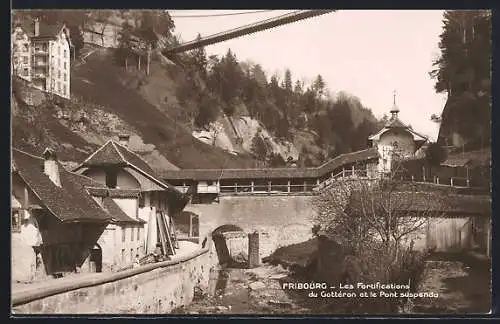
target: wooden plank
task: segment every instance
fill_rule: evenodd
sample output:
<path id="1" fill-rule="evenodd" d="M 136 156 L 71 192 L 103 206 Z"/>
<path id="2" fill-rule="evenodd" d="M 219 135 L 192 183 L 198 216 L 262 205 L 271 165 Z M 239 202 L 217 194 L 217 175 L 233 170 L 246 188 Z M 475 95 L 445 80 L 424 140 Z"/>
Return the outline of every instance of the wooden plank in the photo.
<path id="1" fill-rule="evenodd" d="M 162 212 L 163 218 L 165 224 L 166 234 L 168 235 L 166 235 L 169 245 L 170 250 L 171 248 L 172 255 L 174 255 L 176 254 L 173 240 L 172 235 L 171 236 L 172 232 L 171 227 L 168 221 L 167 217 L 164 212 Z"/>
<path id="2" fill-rule="evenodd" d="M 163 251 L 166 255 L 167 252 L 167 249 L 166 242 L 164 234 L 164 230 L 161 218 L 161 214 L 162 213 L 158 212 L 156 214 L 157 219 L 157 223 L 158 229 L 160 236 L 160 240 L 162 247 Z"/>
<path id="3" fill-rule="evenodd" d="M 170 230 L 165 218 L 164 213 L 161 211 L 159 212 L 160 216 L 159 216 L 162 223 L 162 230 L 164 231 L 163 233 L 165 240 L 166 245 L 172 255 L 175 255 L 175 251 L 173 246 L 170 234 Z M 167 251 L 167 249 L 164 250 Z"/>
<path id="4" fill-rule="evenodd" d="M 162 211 L 159 212 L 159 213 L 162 224 L 163 238 L 164 238 L 165 246 L 165 254 L 167 255 L 171 254 L 172 250 L 172 249 L 169 232 L 168 227 L 166 226 Z"/>

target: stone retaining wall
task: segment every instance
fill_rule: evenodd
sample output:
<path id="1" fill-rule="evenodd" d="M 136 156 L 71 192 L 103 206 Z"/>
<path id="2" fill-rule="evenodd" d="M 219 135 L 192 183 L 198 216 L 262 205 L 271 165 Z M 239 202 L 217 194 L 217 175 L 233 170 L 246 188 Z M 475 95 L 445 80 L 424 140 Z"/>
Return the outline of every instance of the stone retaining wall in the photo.
<path id="1" fill-rule="evenodd" d="M 13 313 L 18 314 L 161 314 L 169 313 L 173 308 L 189 304 L 193 299 L 195 286 L 205 290 L 208 286 L 210 268 L 217 259 L 212 249 L 203 248 L 188 255 L 171 260 L 124 271 L 90 278 L 77 278 L 70 282 L 54 282 L 53 286 L 17 292 L 13 291 L 12 298 Z M 208 246 L 212 246 L 211 242 Z"/>

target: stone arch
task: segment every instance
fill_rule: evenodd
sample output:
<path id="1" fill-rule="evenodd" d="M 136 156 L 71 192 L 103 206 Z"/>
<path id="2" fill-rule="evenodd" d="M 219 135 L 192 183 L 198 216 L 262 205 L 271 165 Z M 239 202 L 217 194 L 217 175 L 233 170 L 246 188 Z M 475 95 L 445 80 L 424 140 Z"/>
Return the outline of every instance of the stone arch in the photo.
<path id="1" fill-rule="evenodd" d="M 239 226 L 232 224 L 226 224 L 219 226 L 211 232 L 212 236 L 217 235 L 219 235 L 226 232 L 233 231 L 243 231 L 243 229 Z"/>
<path id="2" fill-rule="evenodd" d="M 211 232 L 211 236 L 216 250 L 219 263 L 223 267 L 228 265 L 231 259 L 228 246 L 222 234 L 226 232 L 239 231 L 244 231 L 241 227 L 231 224 L 225 224 L 218 227 Z"/>

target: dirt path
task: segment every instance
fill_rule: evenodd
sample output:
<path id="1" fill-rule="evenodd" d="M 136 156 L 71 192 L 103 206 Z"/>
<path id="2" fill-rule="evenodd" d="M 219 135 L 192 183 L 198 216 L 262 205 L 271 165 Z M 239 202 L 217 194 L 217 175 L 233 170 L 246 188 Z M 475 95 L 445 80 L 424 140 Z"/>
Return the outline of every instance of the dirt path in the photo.
<path id="1" fill-rule="evenodd" d="M 491 271 L 490 263 L 487 259 L 470 254 L 436 254 L 430 260 L 426 262 L 419 292 L 434 292 L 439 294 L 439 298 L 423 299 L 416 299 L 414 311 L 417 313 L 438 314 L 481 314 L 488 313 L 491 308 Z"/>

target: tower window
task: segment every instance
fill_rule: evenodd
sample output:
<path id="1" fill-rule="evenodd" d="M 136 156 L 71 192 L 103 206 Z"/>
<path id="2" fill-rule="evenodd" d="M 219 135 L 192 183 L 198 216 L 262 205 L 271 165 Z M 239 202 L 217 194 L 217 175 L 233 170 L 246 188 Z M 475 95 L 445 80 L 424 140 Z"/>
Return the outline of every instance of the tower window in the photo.
<path id="1" fill-rule="evenodd" d="M 117 174 L 116 170 L 108 170 L 106 173 L 106 186 L 109 188 L 116 188 L 117 182 Z"/>

